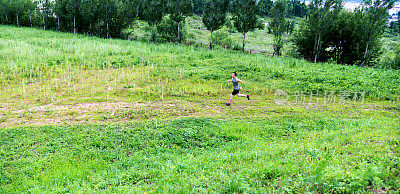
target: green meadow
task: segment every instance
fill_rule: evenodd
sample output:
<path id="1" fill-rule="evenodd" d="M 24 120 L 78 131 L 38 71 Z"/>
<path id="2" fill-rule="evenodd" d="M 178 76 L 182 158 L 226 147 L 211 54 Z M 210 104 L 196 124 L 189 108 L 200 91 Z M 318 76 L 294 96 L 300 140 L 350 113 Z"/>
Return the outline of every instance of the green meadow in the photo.
<path id="1" fill-rule="evenodd" d="M 0 193 L 224 193 L 273 193 L 334 192 L 338 193 L 379 192 L 398 193 L 400 189 L 400 102 L 400 81 L 399 70 L 389 70 L 324 63 L 313 63 L 288 57 L 280 58 L 223 49 L 209 50 L 196 45 L 156 44 L 140 41 L 112 40 L 35 29 L 0 26 Z M 235 97 L 230 107 L 224 105 L 228 100 L 233 86 L 227 81 L 234 70 L 244 82 L 242 92 L 250 95 L 251 100 Z"/>

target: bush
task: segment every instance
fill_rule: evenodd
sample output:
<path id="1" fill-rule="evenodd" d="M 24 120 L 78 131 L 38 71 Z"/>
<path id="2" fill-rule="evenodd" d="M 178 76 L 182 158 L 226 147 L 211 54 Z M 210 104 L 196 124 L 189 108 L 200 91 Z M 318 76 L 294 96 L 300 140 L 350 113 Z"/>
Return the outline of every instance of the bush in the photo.
<path id="1" fill-rule="evenodd" d="M 265 28 L 264 20 L 262 18 L 258 17 L 257 20 L 257 29 L 262 30 Z"/>
<path id="2" fill-rule="evenodd" d="M 385 53 L 385 54 L 375 61 L 375 68 L 388 69 L 400 69 L 400 45 L 398 45 L 396 49 L 396 51 L 388 50 L 383 50 L 380 52 Z"/>
<path id="3" fill-rule="evenodd" d="M 232 21 L 232 16 L 230 15 L 228 15 L 226 19 L 226 21 L 224 25 L 224 27 L 226 27 L 230 33 L 234 33 L 236 32 L 236 28 L 234 26 L 233 19 Z"/>
<path id="4" fill-rule="evenodd" d="M 167 14 L 157 26 L 157 32 L 158 32 L 156 40 L 159 42 L 184 42 L 186 39 L 186 27 L 185 22 L 181 22 L 179 26 L 180 26 L 179 35 L 179 41 L 178 38 L 178 23 L 173 20 Z"/>
<path id="5" fill-rule="evenodd" d="M 394 61 L 393 66 L 394 69 L 400 69 L 400 52 L 399 50 Z"/>
<path id="6" fill-rule="evenodd" d="M 232 48 L 233 42 L 234 44 L 234 39 L 233 35 L 231 35 L 227 27 L 224 26 L 224 27 L 214 32 L 213 36 L 213 40 L 216 45 L 219 45 L 229 49 Z"/>

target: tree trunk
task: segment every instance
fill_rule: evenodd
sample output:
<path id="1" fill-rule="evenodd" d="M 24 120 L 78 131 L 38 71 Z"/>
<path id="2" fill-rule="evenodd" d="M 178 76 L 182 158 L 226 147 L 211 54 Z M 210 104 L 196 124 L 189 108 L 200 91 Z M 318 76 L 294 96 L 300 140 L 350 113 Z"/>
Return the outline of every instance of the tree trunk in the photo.
<path id="1" fill-rule="evenodd" d="M 19 17 L 18 12 L 16 12 L 17 22 L 17 27 L 19 27 Z"/>
<path id="2" fill-rule="evenodd" d="M 43 12 L 42 16 L 43 20 L 43 29 L 46 30 L 45 21 L 45 15 Z M 44 10 L 42 11 L 44 12 Z"/>
<path id="3" fill-rule="evenodd" d="M 60 15 L 59 10 L 59 6 L 57 3 L 57 27 L 58 25 L 57 30 L 60 31 Z"/>
<path id="4" fill-rule="evenodd" d="M 32 22 L 32 16 L 31 18 L 32 13 L 30 11 L 29 20 L 30 18 L 30 23 L 31 29 L 33 27 Z"/>
<path id="5" fill-rule="evenodd" d="M 42 13 L 43 25 L 43 29 L 46 30 L 45 19 L 45 5 L 44 7 L 45 2 L 44 1 L 40 1 L 42 2 Z"/>
<path id="6" fill-rule="evenodd" d="M 244 53 L 245 49 L 245 34 L 247 33 L 243 33 L 244 37 L 243 35 L 243 44 L 242 53 Z"/>
<path id="7" fill-rule="evenodd" d="M 106 31 L 107 29 L 106 36 L 108 40 L 109 37 L 109 25 L 107 20 Z"/>
<path id="8" fill-rule="evenodd" d="M 178 22 L 178 42 L 180 42 L 180 22 Z"/>
<path id="9" fill-rule="evenodd" d="M 74 14 L 74 35 L 76 32 L 76 16 Z"/>
<path id="10" fill-rule="evenodd" d="M 132 40 L 131 37 L 131 25 L 129 22 L 128 35 L 128 40 L 131 41 Z"/>
<path id="11" fill-rule="evenodd" d="M 108 21 L 109 23 L 108 19 L 109 21 L 108 16 L 108 9 L 109 1 L 107 0 L 106 11 L 106 37 L 108 40 L 109 36 L 109 24 Z"/>
<path id="12" fill-rule="evenodd" d="M 317 45 L 315 54 L 314 63 L 317 63 L 318 56 L 319 52 L 319 48 L 321 35 L 321 28 L 318 35 Z"/>
<path id="13" fill-rule="evenodd" d="M 369 46 L 369 41 L 370 41 L 368 38 L 367 44 L 365 50 L 365 52 L 363 57 L 363 61 L 361 65 L 362 66 L 364 66 L 366 64 L 366 60 Z"/>
<path id="14" fill-rule="evenodd" d="M 279 32 L 277 32 L 276 35 L 276 44 L 275 53 L 277 56 L 278 58 L 280 54 L 279 51 L 280 53 L 279 48 L 279 43 L 280 45 L 279 36 Z M 278 29 L 277 31 L 279 31 Z"/>
<path id="15" fill-rule="evenodd" d="M 212 39 L 213 30 L 211 30 L 211 35 L 210 46 L 210 50 L 212 50 L 212 46 L 213 38 Z"/>
<path id="16" fill-rule="evenodd" d="M 8 16 L 6 6 L 5 8 L 5 3 L 2 5 L 4 5 L 4 9 L 5 13 L 6 23 L 8 23 Z"/>
<path id="17" fill-rule="evenodd" d="M 92 1 L 90 1 L 89 14 L 89 20 L 90 24 L 89 31 L 89 35 L 91 38 L 92 34 L 92 15 L 91 17 L 92 9 Z"/>

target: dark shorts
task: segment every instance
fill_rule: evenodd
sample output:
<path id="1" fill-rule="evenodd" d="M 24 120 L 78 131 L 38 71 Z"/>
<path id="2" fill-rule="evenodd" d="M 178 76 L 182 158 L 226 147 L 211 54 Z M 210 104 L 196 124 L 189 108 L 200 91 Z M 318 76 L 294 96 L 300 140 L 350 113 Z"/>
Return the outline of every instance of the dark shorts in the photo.
<path id="1" fill-rule="evenodd" d="M 239 92 L 239 90 L 235 90 L 235 88 L 232 93 L 232 95 L 237 95 Z"/>

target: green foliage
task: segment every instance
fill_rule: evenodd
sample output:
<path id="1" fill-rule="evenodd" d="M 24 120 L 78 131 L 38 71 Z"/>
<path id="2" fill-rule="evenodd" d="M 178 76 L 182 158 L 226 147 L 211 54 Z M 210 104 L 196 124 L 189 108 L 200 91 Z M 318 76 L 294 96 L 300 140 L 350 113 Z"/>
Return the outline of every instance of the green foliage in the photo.
<path id="1" fill-rule="evenodd" d="M 380 37 L 381 37 L 386 25 L 374 26 L 380 29 L 375 31 L 368 36 L 368 32 L 370 28 L 368 22 L 366 22 L 368 13 L 365 9 L 359 9 L 354 12 L 345 11 L 343 10 L 338 13 L 334 9 L 325 13 L 329 15 L 329 21 L 321 16 L 320 19 L 325 21 L 324 24 L 317 20 L 319 14 L 325 14 L 322 12 L 318 12 L 316 8 L 313 8 L 315 16 L 311 15 L 309 19 L 302 22 L 297 33 L 295 35 L 294 41 L 298 50 L 304 58 L 311 60 L 326 61 L 334 61 L 343 64 L 362 64 L 366 49 L 368 43 L 368 60 L 376 59 L 379 55 L 379 51 L 381 47 Z M 318 42 L 319 33 L 320 34 L 319 43 Z M 370 61 L 370 66 L 372 61 Z"/>
<path id="2" fill-rule="evenodd" d="M 9 24 L 17 26 L 30 26 L 31 22 L 30 18 L 34 17 L 35 19 L 36 8 L 36 4 L 34 1 L 18 0 L 1 0 L 0 3 L 0 24 Z"/>
<path id="3" fill-rule="evenodd" d="M 212 49 L 212 35 L 213 31 L 220 29 L 225 23 L 226 21 L 226 13 L 228 8 L 229 2 L 228 0 L 206 0 L 204 7 L 202 18 L 203 22 L 206 27 L 211 33 L 210 49 Z"/>
<path id="4" fill-rule="evenodd" d="M 313 53 L 314 57 L 314 63 L 316 63 L 319 59 L 321 51 L 323 47 L 322 46 L 324 42 L 322 39 L 323 35 L 326 34 L 326 31 L 334 27 L 336 21 L 336 17 L 342 8 L 342 0 L 313 0 L 310 6 L 310 15 L 308 21 L 311 28 L 314 33 L 314 37 L 315 37 Z"/>
<path id="5" fill-rule="evenodd" d="M 301 18 L 308 14 L 309 10 L 309 9 L 305 3 L 306 2 L 302 2 L 299 0 L 288 0 L 287 2 L 286 0 L 287 12 L 287 17 L 301 17 Z M 257 4 L 259 8 L 259 15 L 263 17 L 268 16 L 266 17 L 271 17 L 272 13 L 272 9 L 274 2 L 271 0 L 259 0 Z"/>
<path id="6" fill-rule="evenodd" d="M 150 26 L 154 26 L 155 25 L 161 21 L 163 16 L 164 16 L 165 10 L 165 2 L 162 0 L 146 0 L 144 4 L 144 9 L 143 16 L 144 20 L 148 22 Z"/>
<path id="7" fill-rule="evenodd" d="M 176 34 L 178 35 L 177 38 L 177 42 L 181 42 L 185 40 L 183 37 L 181 40 L 180 36 L 181 32 L 180 33 L 181 26 L 181 22 L 185 21 L 185 20 L 187 16 L 192 14 L 193 12 L 193 1 L 191 0 L 170 0 L 167 2 L 168 12 L 169 14 L 170 12 L 170 18 L 178 24 L 176 28 L 177 30 Z"/>
<path id="8" fill-rule="evenodd" d="M 279 0 L 274 3 L 274 5 L 272 9 L 272 20 L 269 26 L 270 26 L 275 39 L 274 44 L 274 55 L 279 56 L 280 56 L 281 51 L 280 51 L 283 46 L 283 41 L 282 37 L 284 32 L 285 32 L 287 27 L 286 14 L 287 11 L 286 2 L 282 0 Z"/>
<path id="9" fill-rule="evenodd" d="M 223 27 L 227 28 L 230 33 L 233 33 L 237 32 L 234 25 L 234 21 L 232 19 L 232 15 L 228 14 L 230 15 L 227 15 L 226 21 Z"/>
<path id="10" fill-rule="evenodd" d="M 187 16 L 192 14 L 193 12 L 193 1 L 191 0 L 171 0 L 167 1 L 168 12 L 170 15 L 171 19 L 172 19 L 177 22 L 180 22 L 185 20 Z"/>
<path id="11" fill-rule="evenodd" d="M 309 9 L 305 3 L 305 1 L 301 2 L 299 1 L 301 0 L 291 0 L 287 1 L 287 3 L 288 8 L 287 13 L 288 17 L 303 17 L 309 13 Z"/>
<path id="12" fill-rule="evenodd" d="M 159 37 L 158 40 L 160 42 L 181 42 L 186 40 L 186 34 L 185 22 L 180 22 L 180 29 L 178 32 L 178 24 L 175 20 L 171 19 L 170 15 L 166 15 L 168 16 L 164 16 L 163 20 L 157 25 L 157 32 L 158 32 L 157 36 Z M 179 35 L 178 37 L 178 33 L 179 31 Z"/>
<path id="13" fill-rule="evenodd" d="M 201 15 L 203 13 L 204 5 L 205 1 L 203 0 L 193 0 L 193 12 L 198 15 Z"/>
<path id="14" fill-rule="evenodd" d="M 155 41 L 157 33 L 156 29 L 156 25 L 161 21 L 164 15 L 165 9 L 165 1 L 161 0 L 146 0 L 144 3 L 143 10 L 144 8 L 143 15 L 143 19 L 150 25 L 152 30 L 151 33 L 150 39 L 151 41 Z"/>
<path id="15" fill-rule="evenodd" d="M 154 72 L 161 74 L 166 71 L 172 77 L 180 77 L 197 80 L 207 76 L 222 82 L 222 76 L 228 71 L 234 71 L 241 72 L 241 79 L 247 80 L 246 85 L 253 88 L 255 93 L 265 92 L 266 89 L 271 90 L 278 88 L 293 92 L 297 90 L 330 91 L 348 90 L 353 91 L 365 91 L 368 98 L 375 99 L 396 99 L 400 94 L 398 71 L 338 65 L 329 63 L 313 64 L 303 60 L 299 60 L 288 57 L 280 58 L 273 58 L 262 55 L 241 55 L 236 52 L 229 52 L 222 50 L 211 51 L 195 47 L 177 47 L 169 44 L 151 45 L 140 42 L 130 42 L 123 40 L 106 40 L 99 38 L 90 38 L 85 36 L 51 32 L 35 29 L 18 29 L 13 27 L 1 26 L 0 48 L 0 59 L 4 62 L 0 69 L 4 76 L 0 77 L 0 83 L 15 83 L 20 86 L 25 77 L 32 82 L 39 79 L 60 79 L 51 72 L 68 67 L 77 71 L 84 70 L 103 69 L 109 67 L 117 68 L 148 67 L 154 66 Z M 183 85 L 181 91 L 183 96 L 199 95 L 209 90 L 211 95 L 221 95 L 226 92 L 220 88 L 220 83 L 209 83 L 195 87 L 190 84 L 190 89 Z M 158 98 L 161 94 L 152 88 L 151 84 L 146 85 L 136 96 L 141 100 L 148 98 Z M 13 44 L 8 43 L 15 39 L 19 40 Z M 181 74 L 178 69 L 184 69 Z M 52 75 L 57 77 L 45 78 Z M 148 88 L 151 93 L 147 94 Z M 176 87 L 175 91 L 180 91 Z M 146 75 L 142 77 L 150 77 Z"/>
<path id="16" fill-rule="evenodd" d="M 225 27 L 222 27 L 222 28 L 216 31 L 215 32 L 213 35 L 214 36 L 213 39 L 215 43 L 216 44 L 228 49 L 230 49 L 233 45 L 235 41 L 234 37 L 230 34 L 229 29 Z"/>
<path id="17" fill-rule="evenodd" d="M 262 18 L 258 17 L 257 20 L 256 28 L 259 30 L 264 30 L 265 28 L 265 22 Z"/>
<path id="18" fill-rule="evenodd" d="M 389 23 L 389 28 L 388 28 L 390 31 L 390 33 L 395 34 L 393 35 L 400 34 L 400 20 L 396 21 L 393 21 Z"/>
<path id="19" fill-rule="evenodd" d="M 142 42 L 99 38 L 35 29 L 0 26 L 0 73 L 0 86 L 3 91 L 0 95 L 0 193 L 60 193 L 67 192 L 102 193 L 176 193 L 209 192 L 280 193 L 284 192 L 303 193 L 331 192 L 342 193 L 358 193 L 384 190 L 389 191 L 400 188 L 398 106 L 388 105 L 388 99 L 397 99 L 400 95 L 398 70 L 373 69 L 368 67 L 346 66 L 331 63 L 317 64 L 291 58 L 276 58 L 252 54 L 247 55 L 221 49 L 211 50 L 190 46 L 167 44 L 150 44 Z M 314 91 L 366 91 L 366 104 L 343 103 L 319 104 L 314 103 L 275 105 L 271 92 L 277 88 L 283 89 L 292 95 L 295 90 Z M 232 86 L 225 82 L 233 71 L 237 71 L 241 79 L 245 81 L 244 90 L 253 96 L 252 101 L 237 99 L 232 107 L 224 107 L 220 101 L 227 98 Z M 61 120 L 64 124 L 40 126 L 46 119 Z M 86 114 L 88 120 L 73 122 Z M 104 112 L 96 108 L 95 104 L 106 107 Z M 27 127 L 14 127 L 19 122 Z M 110 103 L 116 103 L 117 107 L 108 107 Z"/>
<path id="20" fill-rule="evenodd" d="M 339 192 L 367 192 L 370 185 L 374 186 L 374 190 L 382 189 L 389 190 L 399 187 L 397 152 L 396 145 L 398 141 L 395 135 L 399 131 L 394 122 L 389 122 L 389 118 L 333 118 L 302 117 L 290 115 L 259 119 L 241 119 L 223 120 L 212 118 L 188 118 L 165 121 L 134 122 L 116 125 L 103 125 L 53 126 L 14 128 L 0 131 L 0 163 L 3 170 L 0 173 L 0 192 L 23 192 L 27 191 L 40 192 L 76 191 L 95 192 L 187 192 L 202 189 L 215 192 L 271 192 L 275 191 L 310 192 L 334 191 Z"/>
<path id="21" fill-rule="evenodd" d="M 396 54 L 396 56 L 393 64 L 393 68 L 396 69 L 400 69 L 400 49 L 399 49 Z"/>
<path id="22" fill-rule="evenodd" d="M 362 50 L 361 56 L 358 58 L 361 62 L 360 66 L 368 65 L 370 61 L 376 57 L 379 46 L 376 48 L 370 47 L 370 43 L 377 42 L 383 34 L 385 30 L 388 16 L 388 10 L 392 8 L 394 5 L 395 0 L 365 0 L 363 6 L 355 10 L 355 15 L 357 22 L 357 33 L 359 33 L 361 37 L 361 44 L 360 46 Z"/>
<path id="23" fill-rule="evenodd" d="M 400 52 L 399 45 L 397 45 L 396 50 L 397 51 L 389 51 L 388 55 L 380 58 L 375 65 L 375 67 L 385 69 L 400 69 Z"/>
<path id="24" fill-rule="evenodd" d="M 254 30 L 257 26 L 257 16 L 256 16 L 258 11 L 257 8 L 256 0 L 234 0 L 232 3 L 232 11 L 234 23 L 234 25 L 237 31 L 243 34 L 243 47 L 242 52 L 244 52 L 245 48 L 245 34 L 250 31 Z"/>
<path id="25" fill-rule="evenodd" d="M 270 16 L 270 12 L 273 6 L 273 1 L 271 0 L 260 0 L 260 2 L 259 0 L 257 4 L 259 11 L 259 15 L 262 16 Z"/>

